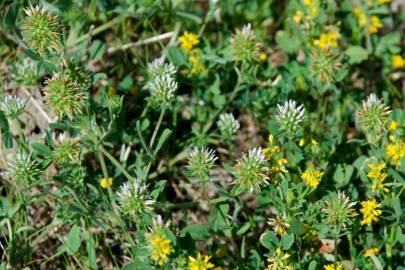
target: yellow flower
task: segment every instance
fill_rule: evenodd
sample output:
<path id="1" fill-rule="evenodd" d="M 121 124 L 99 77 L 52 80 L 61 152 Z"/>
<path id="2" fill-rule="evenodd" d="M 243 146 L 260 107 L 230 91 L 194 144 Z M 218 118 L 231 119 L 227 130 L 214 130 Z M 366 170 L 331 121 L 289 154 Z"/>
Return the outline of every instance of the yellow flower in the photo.
<path id="1" fill-rule="evenodd" d="M 390 0 L 377 0 L 378 4 L 382 4 L 380 5 L 384 4 L 389 3 L 392 1 Z"/>
<path id="2" fill-rule="evenodd" d="M 369 248 L 364 252 L 364 256 L 367 257 L 369 257 L 373 255 L 375 255 L 379 253 L 379 248 L 375 247 L 371 247 L 373 248 Z"/>
<path id="3" fill-rule="evenodd" d="M 304 14 L 301 10 L 297 10 L 294 16 L 293 15 L 293 19 L 296 24 L 300 24 L 304 16 Z"/>
<path id="4" fill-rule="evenodd" d="M 161 266 L 165 263 L 167 262 L 168 258 L 169 255 L 173 252 L 170 240 L 165 238 L 165 237 L 161 228 L 160 228 L 153 230 L 147 235 L 147 239 L 152 249 L 151 254 L 151 259 L 158 263 Z"/>
<path id="5" fill-rule="evenodd" d="M 263 63 L 264 62 L 267 60 L 267 55 L 264 53 L 260 53 L 259 56 L 259 61 Z"/>
<path id="6" fill-rule="evenodd" d="M 361 222 L 361 226 L 366 224 L 370 226 L 373 221 L 378 221 L 382 211 L 379 209 L 381 205 L 374 199 L 370 200 L 364 201 L 361 202 L 362 208 L 360 211 L 363 215 L 363 218 Z"/>
<path id="7" fill-rule="evenodd" d="M 267 259 L 268 263 L 268 265 L 267 270 L 284 270 L 284 269 L 288 270 L 292 269 L 292 267 L 288 265 L 286 261 L 290 256 L 288 253 L 283 254 L 282 250 L 279 248 L 277 248 L 275 252 L 275 256 Z"/>
<path id="8" fill-rule="evenodd" d="M 181 48 L 187 52 L 191 51 L 195 45 L 199 44 L 199 38 L 196 34 L 185 31 L 182 36 L 178 38 L 178 40 L 181 44 Z"/>
<path id="9" fill-rule="evenodd" d="M 388 176 L 388 173 L 382 172 L 383 169 L 385 169 L 386 165 L 383 161 L 382 163 L 374 164 L 368 164 L 368 167 L 372 170 L 366 175 L 373 180 L 372 189 L 373 193 L 377 190 L 382 190 L 386 192 L 388 192 L 388 190 L 383 182 Z"/>
<path id="10" fill-rule="evenodd" d="M 302 147 L 305 145 L 305 139 L 303 138 L 301 138 L 299 142 L 299 146 Z"/>
<path id="11" fill-rule="evenodd" d="M 198 252 L 196 258 L 189 256 L 189 270 L 206 270 L 214 267 L 216 266 L 208 261 L 211 259 L 211 256 L 203 255 L 202 256 L 200 252 Z"/>
<path id="12" fill-rule="evenodd" d="M 275 154 L 281 151 L 280 147 L 276 145 L 273 145 L 274 139 L 274 135 L 270 134 L 269 133 L 268 140 L 270 147 L 266 148 L 265 147 L 262 151 L 264 155 L 265 153 L 266 158 L 269 159 Z"/>
<path id="13" fill-rule="evenodd" d="M 393 142 L 387 145 L 386 148 L 386 154 L 390 157 L 392 166 L 393 165 L 398 165 L 400 161 L 404 156 L 405 158 L 405 142 L 401 140 L 397 140 L 394 138 Z"/>
<path id="14" fill-rule="evenodd" d="M 400 55 L 396 55 L 392 56 L 392 67 L 396 69 L 401 69 L 405 67 L 405 59 Z"/>
<path id="15" fill-rule="evenodd" d="M 338 39 L 340 38 L 340 34 L 339 33 L 331 32 L 326 32 L 328 33 L 321 34 L 321 35 L 318 40 L 317 38 L 314 42 L 314 45 L 322 49 L 325 49 L 334 48 L 338 46 Z"/>
<path id="16" fill-rule="evenodd" d="M 374 15 L 370 17 L 371 21 L 368 29 L 371 34 L 377 33 L 379 29 L 383 27 L 383 25 L 381 21 L 377 16 Z"/>
<path id="17" fill-rule="evenodd" d="M 311 6 L 313 4 L 313 0 L 302 0 L 302 3 L 307 6 Z"/>
<path id="18" fill-rule="evenodd" d="M 102 178 L 100 182 L 100 186 L 104 189 L 105 189 L 109 186 L 111 186 L 113 181 L 111 177 L 110 179 L 109 177 L 108 182 L 106 178 Z"/>
<path id="19" fill-rule="evenodd" d="M 344 268 L 342 264 L 340 263 L 336 263 L 338 264 L 334 264 L 324 265 L 324 270 L 344 270 Z"/>
<path id="20" fill-rule="evenodd" d="M 398 127 L 398 123 L 394 120 L 392 121 L 391 122 L 389 127 L 389 131 L 395 131 Z"/>
<path id="21" fill-rule="evenodd" d="M 313 187 L 311 188 L 316 188 L 320 182 L 320 179 L 324 173 L 315 169 L 315 168 L 311 166 L 307 168 L 301 175 L 302 180 L 304 180 L 308 186 Z"/>
<path id="22" fill-rule="evenodd" d="M 365 12 L 361 9 L 357 7 L 353 9 L 353 13 L 357 19 L 359 25 L 363 27 L 364 26 L 365 26 L 367 22 L 367 18 Z"/>
<path id="23" fill-rule="evenodd" d="M 198 74 L 205 73 L 206 71 L 206 69 L 199 55 L 199 50 L 193 50 L 190 54 L 188 58 L 189 61 L 192 65 L 191 70 L 191 74 Z"/>

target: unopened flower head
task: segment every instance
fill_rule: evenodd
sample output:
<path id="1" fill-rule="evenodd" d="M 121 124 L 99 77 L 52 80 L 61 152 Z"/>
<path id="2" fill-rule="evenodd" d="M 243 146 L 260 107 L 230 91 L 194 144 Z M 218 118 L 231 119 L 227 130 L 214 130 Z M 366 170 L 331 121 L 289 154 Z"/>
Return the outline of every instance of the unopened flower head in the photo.
<path id="1" fill-rule="evenodd" d="M 147 189 L 146 185 L 142 184 L 138 179 L 135 179 L 131 182 L 125 182 L 120 188 L 117 194 L 118 195 L 118 199 L 121 209 L 124 213 L 129 215 L 133 217 L 138 217 L 152 212 L 154 203 L 150 198 L 149 194 L 147 193 Z"/>
<path id="2" fill-rule="evenodd" d="M 304 121 L 305 117 L 304 115 L 305 111 L 303 105 L 297 106 L 296 102 L 292 100 L 287 100 L 283 105 L 277 104 L 277 110 L 276 119 L 280 127 L 280 130 L 289 136 L 294 136 L 301 127 L 301 123 Z"/>
<path id="3" fill-rule="evenodd" d="M 39 162 L 33 159 L 31 154 L 22 153 L 17 153 L 16 158 L 12 161 L 9 162 L 9 171 L 12 178 L 16 181 L 20 181 L 26 183 L 33 183 L 38 182 L 42 174 L 42 171 Z"/>
<path id="4" fill-rule="evenodd" d="M 22 62 L 17 64 L 15 67 L 15 80 L 19 83 L 23 85 L 34 85 L 36 84 L 39 77 L 38 75 L 37 68 L 33 61 L 32 62 L 29 58 L 25 58 Z"/>
<path id="5" fill-rule="evenodd" d="M 15 119 L 19 117 L 25 110 L 25 107 L 28 100 L 26 101 L 17 96 L 13 96 L 9 95 L 11 96 L 6 96 L 0 99 L 0 109 L 5 115 L 6 116 Z"/>
<path id="6" fill-rule="evenodd" d="M 354 209 L 356 202 L 351 202 L 348 196 L 344 192 L 340 192 L 330 194 L 328 198 L 325 201 L 325 206 L 322 210 L 325 215 L 325 219 L 326 223 L 334 225 L 339 225 L 339 228 L 344 229 L 352 224 L 353 217 L 357 215 Z"/>
<path id="7" fill-rule="evenodd" d="M 323 49 L 321 48 L 316 48 L 312 51 L 310 56 L 311 60 L 311 64 L 310 67 L 311 75 L 315 77 L 321 83 L 330 83 L 336 81 L 336 76 L 341 66 L 339 59 L 339 53 L 332 50 L 330 46 Z"/>
<path id="8" fill-rule="evenodd" d="M 217 125 L 223 138 L 228 140 L 233 138 L 237 132 L 239 130 L 240 126 L 239 122 L 234 118 L 233 114 L 229 113 L 224 113 L 219 116 L 219 120 L 217 121 Z"/>
<path id="9" fill-rule="evenodd" d="M 24 9 L 27 16 L 24 22 L 21 26 L 23 40 L 32 48 L 41 53 L 48 51 L 58 51 L 62 47 L 61 38 L 61 33 L 62 28 L 58 21 L 58 19 L 42 6 L 38 5 L 37 6 Z"/>
<path id="10" fill-rule="evenodd" d="M 76 163 L 79 161 L 80 150 L 77 142 L 76 142 L 67 136 L 68 135 L 62 134 L 64 135 L 59 136 L 58 140 L 57 140 L 55 148 L 53 151 L 53 157 L 55 161 L 58 165 L 64 165 Z"/>
<path id="11" fill-rule="evenodd" d="M 217 159 L 216 155 L 214 150 L 204 147 L 199 148 L 195 146 L 190 152 L 188 158 L 188 168 L 192 176 L 195 176 L 199 178 L 199 180 L 203 182 L 208 180 L 210 172 L 214 166 Z"/>
<path id="12" fill-rule="evenodd" d="M 150 79 L 153 80 L 158 77 L 166 76 L 173 77 L 176 73 L 176 68 L 171 62 L 166 64 L 163 58 L 158 58 L 149 63 L 148 66 L 148 74 Z"/>
<path id="13" fill-rule="evenodd" d="M 243 154 L 242 158 L 238 160 L 234 168 L 236 173 L 236 178 L 233 184 L 239 185 L 242 187 L 251 191 L 259 188 L 263 184 L 267 183 L 268 178 L 265 173 L 267 167 L 265 166 L 266 158 L 261 148 L 251 148 L 247 154 Z"/>
<path id="14" fill-rule="evenodd" d="M 235 34 L 232 36 L 231 43 L 231 53 L 234 61 L 241 62 L 253 63 L 258 61 L 260 52 L 261 45 L 256 41 L 256 37 L 254 33 L 251 28 L 251 24 L 247 24 L 241 29 L 237 29 Z"/>
<path id="15" fill-rule="evenodd" d="M 379 100 L 375 94 L 370 94 L 366 100 L 363 100 L 361 108 L 357 110 L 356 115 L 356 124 L 364 133 L 372 135 L 380 135 L 385 129 L 387 118 L 390 113 L 389 107 L 385 106 L 382 100 Z"/>
<path id="16" fill-rule="evenodd" d="M 55 114 L 60 118 L 66 115 L 71 119 L 80 114 L 81 114 L 87 103 L 88 98 L 87 94 L 83 89 L 81 85 L 65 74 L 55 73 L 52 78 L 46 81 L 46 87 L 44 88 L 45 96 L 47 97 L 47 101 L 50 106 Z"/>
<path id="17" fill-rule="evenodd" d="M 152 107 L 158 108 L 165 109 L 169 108 L 175 97 L 174 94 L 178 87 L 177 82 L 170 76 L 165 75 L 154 78 L 155 79 L 147 84 L 147 86 L 150 90 L 151 95 L 148 99 Z"/>

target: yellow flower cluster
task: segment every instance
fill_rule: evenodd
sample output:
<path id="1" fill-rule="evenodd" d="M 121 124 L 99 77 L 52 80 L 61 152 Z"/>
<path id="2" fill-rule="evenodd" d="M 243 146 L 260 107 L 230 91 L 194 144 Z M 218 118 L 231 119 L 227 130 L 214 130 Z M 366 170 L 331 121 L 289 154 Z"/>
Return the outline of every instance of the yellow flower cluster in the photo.
<path id="1" fill-rule="evenodd" d="M 361 225 L 370 225 L 374 221 L 378 221 L 382 212 L 379 208 L 382 206 L 374 199 L 370 200 L 364 201 L 361 202 L 362 207 L 359 211 L 363 214 L 363 218 L 361 222 Z"/>
<path id="2" fill-rule="evenodd" d="M 306 182 L 306 183 L 309 187 L 316 188 L 320 182 L 320 178 L 322 177 L 324 173 L 318 170 L 317 170 L 312 166 L 311 166 L 307 168 L 301 175 L 302 180 Z"/>
<path id="3" fill-rule="evenodd" d="M 309 13 L 311 17 L 316 17 L 318 15 L 319 11 L 319 6 L 318 1 L 310 0 L 302 0 L 302 2 L 305 6 L 309 8 Z"/>
<path id="4" fill-rule="evenodd" d="M 161 266 L 168 261 L 168 257 L 173 251 L 170 239 L 166 239 L 161 229 L 160 228 L 158 229 L 153 230 L 148 234 L 147 238 L 152 250 L 151 253 L 151 259 L 158 263 Z"/>
<path id="5" fill-rule="evenodd" d="M 382 163 L 374 164 L 368 164 L 369 169 L 370 167 L 370 171 L 367 175 L 368 177 L 372 179 L 373 183 L 372 184 L 372 191 L 374 192 L 378 190 L 382 190 L 386 192 L 388 192 L 388 190 L 385 186 L 384 180 L 388 177 L 388 173 L 381 171 L 385 169 L 386 165 L 383 161 Z"/>
<path id="6" fill-rule="evenodd" d="M 314 42 L 314 45 L 322 49 L 327 49 L 334 48 L 338 46 L 338 39 L 340 38 L 340 34 L 335 32 L 326 32 L 328 33 L 321 34 L 321 35 L 318 40 L 317 38 Z"/>
<path id="7" fill-rule="evenodd" d="M 269 134 L 268 139 L 268 141 L 270 145 L 269 147 L 265 148 L 262 150 L 266 157 L 268 159 L 272 158 L 275 154 L 280 152 L 281 150 L 279 146 L 278 145 L 274 145 L 274 135 L 270 134 Z"/>
<path id="8" fill-rule="evenodd" d="M 374 34 L 378 32 L 383 26 L 382 22 L 381 21 L 378 16 L 372 15 L 370 18 L 370 20 L 367 19 L 367 16 L 363 10 L 357 7 L 353 9 L 353 13 L 357 19 L 359 26 L 363 27 L 367 27 L 367 31 L 368 29 L 369 33 Z"/>
<path id="9" fill-rule="evenodd" d="M 405 157 L 405 143 L 403 140 L 395 139 L 395 136 L 393 139 L 393 142 L 387 145 L 385 151 L 386 149 L 386 153 L 389 157 L 391 161 L 391 164 L 395 166 L 399 164 L 401 160 L 401 159 Z"/>
<path id="10" fill-rule="evenodd" d="M 195 45 L 198 45 L 200 41 L 199 42 L 199 37 L 195 34 L 194 33 L 190 33 L 187 31 L 185 31 L 182 36 L 181 35 L 178 39 L 178 41 L 182 44 L 180 45 L 183 50 L 187 52 L 191 51 Z"/>
<path id="11" fill-rule="evenodd" d="M 392 56 L 392 67 L 396 69 L 401 69 L 405 68 L 405 59 L 400 55 L 396 55 Z"/>
<path id="12" fill-rule="evenodd" d="M 199 251 L 196 258 L 189 256 L 189 270 L 206 270 L 215 267 L 215 265 L 209 262 L 212 256 L 202 255 Z"/>
<path id="13" fill-rule="evenodd" d="M 106 178 L 102 178 L 100 181 L 100 185 L 103 189 L 107 189 L 107 187 L 112 185 L 113 180 L 112 178 L 108 178 L 108 182 Z"/>
<path id="14" fill-rule="evenodd" d="M 375 247 L 371 247 L 373 248 L 367 248 L 369 249 L 365 250 L 364 255 L 366 257 L 370 257 L 374 255 L 377 255 L 379 252 L 379 248 Z"/>
<path id="15" fill-rule="evenodd" d="M 286 253 L 283 254 L 282 250 L 279 248 L 277 248 L 275 252 L 275 256 L 267 259 L 268 263 L 268 265 L 267 270 L 291 270 L 294 268 L 293 267 L 288 265 L 287 262 L 287 261 L 290 256 L 290 254 Z"/>
<path id="16" fill-rule="evenodd" d="M 340 263 L 336 263 L 338 264 L 332 264 L 324 265 L 324 270 L 344 270 L 344 268 L 342 264 Z"/>

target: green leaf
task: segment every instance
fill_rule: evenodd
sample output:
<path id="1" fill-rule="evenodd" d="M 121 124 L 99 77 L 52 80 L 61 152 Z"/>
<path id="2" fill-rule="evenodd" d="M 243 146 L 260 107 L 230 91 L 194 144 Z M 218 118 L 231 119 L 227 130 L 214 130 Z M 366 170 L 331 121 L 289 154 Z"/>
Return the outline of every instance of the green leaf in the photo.
<path id="1" fill-rule="evenodd" d="M 286 250 L 290 249 L 294 242 L 294 236 L 292 233 L 291 235 L 285 234 L 287 235 L 283 235 L 282 240 L 282 246 L 284 250 Z"/>
<path id="2" fill-rule="evenodd" d="M 210 233 L 207 227 L 208 226 L 206 226 L 202 224 L 193 224 L 186 227 L 182 230 L 180 232 L 180 236 L 185 236 L 188 232 L 194 240 L 201 241 L 208 239 L 210 237 Z"/>
<path id="3" fill-rule="evenodd" d="M 392 202 L 395 213 L 396 216 L 398 220 L 399 220 L 402 214 L 401 205 L 399 197 L 395 196 L 394 195 Z"/>
<path id="4" fill-rule="evenodd" d="M 308 267 L 308 270 L 315 270 L 317 265 L 317 262 L 315 261 L 311 261 Z"/>
<path id="5" fill-rule="evenodd" d="M 262 245 L 268 249 L 271 249 L 273 246 L 273 244 L 277 246 L 281 245 L 280 244 L 275 233 L 271 231 L 267 231 L 261 235 L 259 240 Z"/>
<path id="6" fill-rule="evenodd" d="M 67 252 L 71 255 L 75 254 L 79 249 L 81 244 L 81 231 L 79 226 L 75 225 L 71 228 L 71 229 L 68 235 L 67 239 L 65 243 L 66 249 L 67 247 Z"/>
<path id="7" fill-rule="evenodd" d="M 52 152 L 46 145 L 39 143 L 33 143 L 32 146 L 33 149 L 35 154 L 43 157 L 48 159 L 52 158 Z"/>
<path id="8" fill-rule="evenodd" d="M 168 50 L 168 55 L 172 63 L 177 66 L 178 65 L 187 65 L 187 58 L 184 52 L 181 48 L 175 47 L 169 47 Z"/>
<path id="9" fill-rule="evenodd" d="M 101 59 L 103 56 L 106 50 L 106 46 L 102 41 L 98 40 L 94 40 L 89 49 L 89 53 L 90 59 L 94 60 Z"/>
<path id="10" fill-rule="evenodd" d="M 281 50 L 285 52 L 286 53 L 290 53 L 288 54 L 294 53 L 297 51 L 300 43 L 299 39 L 294 35 L 290 35 L 290 34 L 284 31 L 283 31 L 278 34 L 277 33 L 276 40 L 277 44 L 280 46 Z"/>
<path id="11" fill-rule="evenodd" d="M 368 58 L 368 54 L 367 50 L 359 46 L 350 46 L 345 52 L 346 55 L 349 56 L 349 63 L 351 64 L 355 64 L 360 63 Z"/>
<path id="12" fill-rule="evenodd" d="M 160 180 L 160 181 L 156 183 L 153 190 L 150 194 L 150 195 L 153 200 L 157 200 L 157 199 L 160 194 L 164 189 L 166 185 L 167 181 L 165 180 Z"/>
<path id="13" fill-rule="evenodd" d="M 167 139 L 168 139 L 172 132 L 170 129 L 165 129 L 162 133 L 159 139 L 155 149 L 154 148 L 153 156 L 157 157 L 156 156 L 156 155 L 163 145 Z"/>

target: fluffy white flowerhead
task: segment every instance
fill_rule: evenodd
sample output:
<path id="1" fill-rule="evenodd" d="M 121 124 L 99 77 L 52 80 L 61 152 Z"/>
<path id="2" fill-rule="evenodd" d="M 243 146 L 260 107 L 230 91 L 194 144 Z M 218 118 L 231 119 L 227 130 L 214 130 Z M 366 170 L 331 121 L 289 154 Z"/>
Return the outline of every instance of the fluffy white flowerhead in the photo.
<path id="1" fill-rule="evenodd" d="M 190 152 L 188 158 L 188 168 L 192 176 L 198 177 L 200 181 L 207 181 L 211 170 L 214 166 L 214 164 L 217 159 L 216 155 L 214 150 L 204 147 L 199 148 L 195 146 Z"/>
<path id="2" fill-rule="evenodd" d="M 138 179 L 135 179 L 131 182 L 127 182 L 123 183 L 119 190 L 117 194 L 118 196 L 118 201 L 123 212 L 133 217 L 138 217 L 147 213 L 151 213 L 153 209 L 154 201 L 150 199 L 150 197 L 147 191 L 147 186 L 141 183 Z"/>
<path id="3" fill-rule="evenodd" d="M 304 114 L 305 112 L 303 105 L 297 106 L 296 101 L 288 100 L 283 105 L 277 104 L 277 110 L 276 119 L 280 127 L 280 130 L 290 136 L 293 136 L 301 128 L 301 124 L 305 118 Z"/>
<path id="4" fill-rule="evenodd" d="M 229 113 L 224 113 L 219 116 L 219 120 L 217 121 L 217 125 L 220 131 L 221 135 L 224 139 L 232 139 L 235 135 L 238 130 L 239 130 L 240 126 L 239 122 L 234 118 L 233 114 Z"/>

